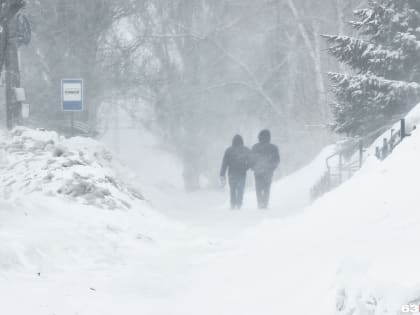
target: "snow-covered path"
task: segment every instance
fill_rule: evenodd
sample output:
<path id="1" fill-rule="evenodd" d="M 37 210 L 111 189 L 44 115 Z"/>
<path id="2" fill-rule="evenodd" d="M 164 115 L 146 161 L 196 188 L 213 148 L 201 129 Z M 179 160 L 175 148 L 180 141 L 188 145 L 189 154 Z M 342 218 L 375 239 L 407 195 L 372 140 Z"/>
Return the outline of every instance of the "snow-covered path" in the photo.
<path id="1" fill-rule="evenodd" d="M 4 297 L 1 302 L 0 311 L 5 310 L 8 315 L 81 314 L 85 315 L 142 314 L 200 314 L 201 300 L 207 298 L 199 294 L 211 284 L 211 279 L 205 279 L 206 275 L 213 273 L 218 274 L 217 268 L 224 258 L 234 251 L 240 241 L 235 242 L 244 232 L 257 226 L 265 220 L 290 215 L 291 205 L 284 204 L 286 198 L 279 197 L 284 207 L 279 207 L 278 200 L 271 211 L 258 211 L 253 206 L 255 197 L 252 191 L 247 195 L 247 205 L 243 211 L 231 211 L 226 208 L 227 192 L 219 191 L 209 191 L 187 194 L 171 185 L 162 184 L 157 180 L 156 185 L 146 192 L 155 207 L 152 212 L 142 203 L 128 211 L 109 211 L 40 195 L 32 195 L 28 198 L 19 198 L 14 202 L 0 204 L 0 262 L 0 297 Z M 130 168 L 135 170 L 139 178 L 146 173 L 144 168 L 137 168 L 138 164 L 135 158 L 127 163 Z M 293 190 L 301 180 L 291 177 L 287 184 Z M 297 209 L 306 197 L 298 200 L 293 206 Z M 144 187 L 148 179 L 144 179 L 139 186 Z M 198 302 L 186 302 L 191 298 Z M 168 170 L 162 170 L 165 177 Z"/>
<path id="2" fill-rule="evenodd" d="M 420 197 L 415 181 L 410 181 L 412 174 L 420 173 L 420 133 L 408 138 L 383 164 L 371 159 L 353 179 L 301 212 L 307 200 L 307 189 L 312 184 L 308 181 L 317 171 L 317 161 L 303 170 L 275 184 L 272 210 L 259 211 L 252 207 L 253 193 L 249 193 L 244 211 L 230 211 L 224 207 L 226 195 L 222 191 L 187 195 L 173 190 L 157 208 L 160 214 L 141 203 L 126 211 L 111 211 L 36 195 L 14 204 L 0 203 L 0 314 L 15 315 L 140 315 L 259 315 L 296 314 L 331 315 L 354 314 L 396 315 L 402 304 L 419 298 L 419 272 L 420 256 L 412 253 L 420 241 L 418 230 Z"/>
<path id="3" fill-rule="evenodd" d="M 245 204 L 243 211 L 228 211 L 228 192 L 226 187 L 225 190 L 202 191 L 191 193 L 185 193 L 183 189 L 182 166 L 173 156 L 161 150 L 153 137 L 146 132 L 128 128 L 118 132 L 119 144 L 115 144 L 113 131 L 106 134 L 102 141 L 119 154 L 121 158 L 128 167 L 137 176 L 139 185 L 151 201 L 154 208 L 167 217 L 184 225 L 189 229 L 197 234 L 214 239 L 231 240 L 250 228 L 257 226 L 266 219 L 282 218 L 297 214 L 301 211 L 310 203 L 309 196 L 310 189 L 325 172 L 325 158 L 334 151 L 335 146 L 328 146 L 307 166 L 290 176 L 279 181 L 273 185 L 272 207 L 270 211 L 256 211 L 256 196 L 252 189 L 253 183 L 251 171 L 248 176 L 249 187 L 244 200 Z M 150 167 L 158 164 L 159 167 Z M 134 147 L 133 143 L 138 143 Z"/>
<path id="4" fill-rule="evenodd" d="M 43 206 L 49 199 L 41 199 L 38 204 L 28 205 L 23 201 L 14 220 L 18 223 L 28 215 L 36 218 L 38 222 L 27 224 L 34 234 L 50 225 L 55 225 L 65 233 L 86 233 L 75 237 L 74 243 L 68 241 L 65 234 L 62 240 L 58 239 L 50 241 L 57 246 L 90 248 L 92 255 L 98 260 L 83 262 L 60 262 L 60 267 L 40 262 L 37 267 L 0 273 L 0 296 L 8 296 L 2 303 L 2 308 L 7 310 L 7 315 L 43 315 L 47 314 L 90 315 L 143 314 L 147 315 L 208 314 L 201 308 L 211 302 L 211 298 L 200 295 L 202 291 L 221 284 L 209 283 L 207 276 L 209 272 L 215 273 L 215 279 L 229 270 L 223 267 L 224 258 L 234 253 L 237 245 L 235 242 L 244 232 L 257 226 L 266 220 L 285 216 L 277 206 L 268 211 L 259 211 L 252 207 L 254 195 L 251 191 L 247 197 L 247 207 L 241 211 L 230 211 L 225 207 L 227 195 L 224 191 L 202 192 L 188 194 L 177 191 L 159 204 L 159 211 L 169 219 L 168 228 L 160 227 L 154 237 L 148 238 L 159 223 L 159 218 L 151 221 L 151 225 L 141 241 L 134 242 L 128 239 L 136 231 L 137 225 L 139 230 L 144 229 L 144 222 L 139 225 L 135 222 L 143 218 L 126 213 L 105 213 L 101 210 L 89 209 L 89 213 L 67 206 L 58 213 L 54 212 L 62 204 Z M 94 230 L 91 234 L 81 223 L 72 221 L 83 221 Z M 48 214 L 54 213 L 58 219 L 48 223 Z M 60 251 L 56 253 L 43 253 L 39 248 L 39 255 L 63 255 Z M 68 229 L 64 228 L 62 221 L 68 222 Z M 104 248 L 94 248 L 95 245 L 101 247 L 101 237 Z M 54 235 L 61 235 L 59 230 Z M 21 226 L 26 229 L 26 223 Z M 42 238 L 40 244 L 46 241 Z M 94 222 L 100 218 L 100 222 Z"/>
<path id="5" fill-rule="evenodd" d="M 251 206 L 252 203 L 250 199 L 249 205 L 240 211 L 230 211 L 226 201 L 228 197 L 226 192 L 221 191 L 217 192 L 214 191 L 210 192 L 203 191 L 201 192 L 186 194 L 180 192 L 181 196 L 177 198 L 177 201 L 172 201 L 177 205 L 173 207 L 165 207 L 158 210 L 163 214 L 172 220 L 182 223 L 194 233 L 208 237 L 214 240 L 223 240 L 228 241 L 236 237 L 248 229 L 256 226 L 266 219 L 281 217 L 287 215 L 287 210 L 283 213 L 281 209 L 277 208 L 273 208 L 268 211 L 261 211 Z"/>
<path id="6" fill-rule="evenodd" d="M 128 239 L 127 231 L 122 231 L 124 223 L 112 214 L 108 214 L 99 224 L 92 224 L 92 229 L 104 228 L 102 241 L 104 248 L 100 248 L 101 236 L 96 231 L 83 235 L 72 244 L 63 243 L 62 246 L 72 246 L 88 247 L 97 245 L 99 248 L 91 248 L 91 255 L 101 261 L 88 261 L 61 262 L 60 267 L 50 266 L 44 262 L 27 270 L 4 271 L 0 273 L 0 296 L 8 298 L 2 299 L 0 310 L 7 310 L 6 314 L 14 315 L 33 314 L 151 314 L 168 314 L 171 305 L 164 306 L 168 298 L 173 299 L 184 292 L 190 285 L 191 272 L 203 257 L 203 253 L 208 253 L 218 248 L 206 238 L 192 233 L 186 228 L 180 226 L 173 229 L 169 227 L 166 236 L 163 232 L 157 233 L 160 238 L 147 239 L 148 234 L 136 241 Z M 95 220 L 101 214 L 97 212 L 89 215 L 76 211 L 84 220 Z M 135 221 L 143 218 L 136 216 L 130 216 L 133 224 L 126 227 L 131 228 L 136 225 Z M 32 223 L 34 233 L 39 227 Z M 43 213 L 37 213 L 42 219 L 46 219 Z M 55 221 L 55 224 L 62 227 L 62 222 Z M 83 236 L 89 244 L 83 244 Z M 64 236 L 62 242 L 68 242 Z M 27 209 L 33 216 L 32 209 Z M 83 232 L 75 229 L 74 233 Z M 97 239 L 89 240 L 87 236 Z M 71 229 L 76 228 L 71 223 Z M 63 227 L 63 233 L 68 232 Z M 62 240 L 56 239 L 57 244 Z M 23 213 L 18 216 L 24 217 Z"/>
<path id="7" fill-rule="evenodd" d="M 208 272 L 221 271 L 214 274 L 214 280 L 224 277 L 232 266 L 223 266 L 224 257 L 235 253 L 234 239 L 242 232 L 264 220 L 269 214 L 249 209 L 242 212 L 232 212 L 222 209 L 205 210 L 201 209 L 192 215 L 190 209 L 179 210 L 173 215 L 181 219 L 183 215 L 190 217 L 189 221 L 184 221 L 185 227 L 177 229 L 170 239 L 138 245 L 128 243 L 114 246 L 120 246 L 113 257 L 106 257 L 106 261 L 87 264 L 65 264 L 58 269 L 45 267 L 38 276 L 38 270 L 8 272 L 1 274 L 0 287 L 0 296 L 9 297 L 2 301 L 1 309 L 6 309 L 8 315 L 40 314 L 89 315 L 145 314 L 149 315 L 202 314 L 210 314 L 212 297 L 200 295 L 211 286 L 223 286 L 223 283 L 209 282 Z"/>
<path id="8" fill-rule="evenodd" d="M 174 230 L 174 234 L 161 241 L 142 241 L 140 245 L 129 243 L 117 244 L 119 237 L 115 237 L 115 255 L 105 257 L 104 262 L 92 262 L 88 264 L 64 264 L 58 269 L 45 267 L 41 270 L 34 269 L 22 271 L 18 270 L 1 274 L 0 287 L 0 296 L 9 297 L 1 302 L 3 308 L 11 315 L 77 314 L 84 315 L 145 314 L 149 315 L 184 314 L 202 314 L 194 311 L 195 302 L 187 304 L 187 299 L 208 285 L 200 280 L 204 277 L 207 268 L 232 250 L 232 239 L 241 232 L 263 220 L 267 214 L 255 211 L 232 212 L 222 209 L 205 210 L 201 209 L 192 214 L 193 209 L 176 210 L 172 215 L 183 221 L 183 215 L 190 217 L 189 221 L 184 221 L 185 226 Z M 119 222 L 115 222 L 115 229 L 118 230 Z M 102 224 L 109 224 L 108 218 Z M 108 236 L 102 241 L 109 242 Z M 94 219 L 94 215 L 85 219 Z"/>

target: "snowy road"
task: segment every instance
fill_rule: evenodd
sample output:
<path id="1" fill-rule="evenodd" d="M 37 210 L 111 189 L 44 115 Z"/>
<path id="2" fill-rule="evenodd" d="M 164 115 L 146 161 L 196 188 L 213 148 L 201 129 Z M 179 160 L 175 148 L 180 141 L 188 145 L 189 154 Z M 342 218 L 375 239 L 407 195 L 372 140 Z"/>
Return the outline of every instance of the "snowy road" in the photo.
<path id="1" fill-rule="evenodd" d="M 65 265 L 60 269 L 44 267 L 38 276 L 38 270 L 21 272 L 17 271 L 1 274 L 0 296 L 9 297 L 1 302 L 2 308 L 7 310 L 8 315 L 78 314 L 83 315 L 104 314 L 145 314 L 149 315 L 184 314 L 206 314 L 201 311 L 197 313 L 188 308 L 196 304 L 185 301 L 209 285 L 205 279 L 208 267 L 213 261 L 218 262 L 232 250 L 232 240 L 242 231 L 261 222 L 268 214 L 252 210 L 246 210 L 242 212 L 232 212 L 222 209 L 202 209 L 197 208 L 172 210 L 171 216 L 183 221 L 185 228 L 176 229 L 176 235 L 167 235 L 168 239 L 138 246 L 134 243 L 126 243 L 124 248 L 115 249 L 119 256 L 108 257 L 103 261 L 98 261 L 84 267 L 80 265 Z M 214 193 L 206 196 L 214 198 Z M 102 224 L 109 224 L 106 219 Z"/>
<path id="2" fill-rule="evenodd" d="M 272 315 L 284 314 L 299 315 L 306 309 L 310 315 L 365 314 L 396 314 L 401 305 L 417 298 L 420 256 L 408 255 L 420 242 L 418 230 L 420 196 L 416 185 L 407 185 L 399 192 L 394 184 L 403 182 L 414 173 L 420 173 L 419 135 L 415 134 L 407 140 L 382 164 L 372 158 L 360 173 L 338 189 L 302 211 L 307 199 L 308 180 L 317 171 L 316 163 L 274 185 L 273 206 L 270 211 L 259 211 L 252 207 L 254 197 L 252 191 L 247 197 L 244 211 L 229 211 L 224 206 L 227 195 L 222 192 L 210 192 L 195 194 L 167 194 L 152 211 L 142 202 L 131 210 L 111 211 L 36 195 L 14 204 L 0 203 L 0 314 L 15 315 Z"/>
<path id="3" fill-rule="evenodd" d="M 230 240 L 236 237 L 248 229 L 256 226 L 265 220 L 287 216 L 291 212 L 287 209 L 279 209 L 277 207 L 267 211 L 258 210 L 251 205 L 256 203 L 254 193 L 250 191 L 245 201 L 247 206 L 240 210 L 230 210 L 228 204 L 228 193 L 221 191 L 212 191 L 208 192 L 204 191 L 190 194 L 182 194 L 179 198 L 169 199 L 177 206 L 173 207 L 167 206 L 160 209 L 161 213 L 173 220 L 180 222 L 189 228 L 192 232 L 212 238 L 214 240 Z"/>
<path id="4" fill-rule="evenodd" d="M 260 212 L 254 208 L 255 198 L 253 191 L 246 195 L 246 208 L 242 211 L 227 211 L 227 192 L 217 191 L 187 194 L 155 178 L 154 186 L 139 182 L 139 187 L 153 202 L 153 210 L 143 203 L 139 203 L 133 209 L 112 211 L 36 194 L 8 203 L 0 203 L 0 314 L 15 315 L 62 315 L 115 315 L 119 314 L 170 315 L 181 314 L 185 315 L 212 314 L 213 298 L 229 298 L 230 294 L 222 291 L 224 279 L 237 270 L 241 279 L 243 272 L 252 275 L 255 261 L 244 270 L 235 268 L 236 262 L 235 255 L 242 246 L 241 236 L 269 219 L 286 217 L 300 209 L 307 199 L 299 189 L 307 190 L 311 183 L 302 184 L 302 177 L 313 176 L 305 172 L 276 184 L 273 210 Z M 138 160 L 134 157 L 126 163 L 141 179 L 147 172 L 144 167 L 138 169 Z M 234 289 L 244 281 L 234 277 L 224 289 Z M 161 163 L 169 168 L 163 170 L 162 179 L 166 179 L 173 167 L 167 161 Z M 226 314 L 232 315 L 225 302 L 217 307 L 226 308 Z M 207 290 L 220 290 L 221 297 Z"/>
<path id="5" fill-rule="evenodd" d="M 247 192 L 243 211 L 229 211 L 227 205 L 228 191 L 206 191 L 188 194 L 179 189 L 179 175 L 173 172 L 180 169 L 171 159 L 152 150 L 147 156 L 161 157 L 159 174 L 148 168 L 149 163 L 138 163 L 139 157 L 145 155 L 143 146 L 136 155 L 122 152 L 130 174 L 120 173 L 127 182 L 133 180 L 151 201 L 153 209 L 141 201 L 129 210 L 106 210 L 57 197 L 46 197 L 42 194 L 32 194 L 9 203 L 0 203 L 0 314 L 13 315 L 138 315 L 210 315 L 262 314 L 256 310 L 266 307 L 263 314 L 270 315 L 271 310 L 277 314 L 278 292 L 288 292 L 292 289 L 282 277 L 300 277 L 300 270 L 291 268 L 300 262 L 293 247 L 288 247 L 287 236 L 282 240 L 269 240 L 273 236 L 253 237 L 252 232 L 274 220 L 281 231 L 281 222 L 290 220 L 308 204 L 308 192 L 314 182 L 323 173 L 324 159 L 331 149 L 325 150 L 311 165 L 274 185 L 272 209 L 268 211 L 257 211 L 254 192 Z M 33 135 L 47 141 L 49 136 L 42 133 Z M 82 143 L 83 150 L 103 150 L 94 148 Z M 290 302 L 294 293 L 290 292 L 283 297 Z M 98 175 L 95 163 L 88 169 Z M 76 142 L 63 143 L 72 150 Z M 38 157 L 34 163 L 43 162 Z M 125 149 L 132 150 L 128 144 Z M 24 179 L 29 178 L 22 172 Z M 287 262 L 285 270 L 281 268 Z"/>
<path id="6" fill-rule="evenodd" d="M 151 239 L 132 240 L 131 229 L 136 230 L 136 220 L 142 219 L 136 216 L 124 218 L 127 214 L 108 213 L 105 217 L 97 211 L 87 215 L 78 210 L 72 214 L 91 222 L 102 216 L 98 224 L 92 224 L 93 230 L 106 230 L 103 235 L 87 234 L 88 238 L 94 238 L 91 244 L 83 244 L 84 234 L 75 240 L 75 244 L 67 244 L 65 239 L 63 246 L 88 246 L 97 260 L 86 263 L 62 264 L 60 268 L 50 267 L 40 264 L 42 270 L 35 269 L 5 273 L 1 276 L 0 295 L 9 297 L 1 302 L 8 315 L 45 315 L 49 314 L 64 315 L 104 315 L 131 314 L 158 315 L 257 314 L 263 300 L 267 308 L 263 314 L 276 314 L 269 311 L 277 309 L 272 307 L 282 290 L 287 298 L 291 289 L 275 278 L 283 273 L 272 273 L 285 263 L 285 257 L 274 255 L 281 245 L 273 243 L 261 244 L 263 250 L 273 253 L 271 261 L 266 261 L 256 253 L 249 252 L 242 239 L 247 232 L 264 223 L 283 216 L 283 212 L 278 207 L 264 212 L 249 207 L 241 211 L 229 211 L 222 205 L 227 195 L 223 192 L 202 192 L 194 194 L 177 194 L 176 198 L 168 199 L 173 206 L 160 209 L 172 221 L 179 221 L 175 228 L 164 228 Z M 256 300 L 237 305 L 242 295 L 255 296 Z M 297 266 L 300 259 L 288 254 L 288 265 Z M 105 248 L 96 249 L 91 246 L 99 245 L 102 236 Z M 237 266 L 237 256 L 249 258 Z M 62 221 L 73 220 L 69 214 L 63 215 Z M 69 225 L 69 229 L 80 228 L 77 223 Z M 248 203 L 252 204 L 253 194 L 248 195 Z M 272 288 L 263 288 L 265 283 L 271 283 Z M 46 214 L 41 212 L 39 225 Z M 207 203 L 211 208 L 202 207 Z"/>

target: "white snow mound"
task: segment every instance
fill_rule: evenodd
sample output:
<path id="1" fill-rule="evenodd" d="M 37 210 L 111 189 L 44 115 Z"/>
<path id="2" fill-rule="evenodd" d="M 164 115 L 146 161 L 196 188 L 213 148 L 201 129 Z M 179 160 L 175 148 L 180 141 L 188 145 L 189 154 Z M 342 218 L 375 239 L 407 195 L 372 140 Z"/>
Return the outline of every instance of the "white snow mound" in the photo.
<path id="1" fill-rule="evenodd" d="M 17 272 L 40 278 L 64 270 L 81 270 L 124 265 L 128 261 L 133 261 L 133 254 L 138 260 L 148 256 L 158 242 L 167 242 L 179 227 L 154 211 L 141 195 L 128 184 L 132 180 L 126 175 L 130 172 L 119 164 L 105 147 L 93 139 L 79 138 L 66 139 L 53 132 L 20 128 L 0 135 L 0 279 L 3 272 Z"/>
<path id="2" fill-rule="evenodd" d="M 122 168 L 105 147 L 93 139 L 79 137 L 67 139 L 51 131 L 36 130 L 20 127 L 9 133 L 0 134 L 0 194 L 6 199 L 16 198 L 36 192 L 40 192 L 45 195 L 66 198 L 84 204 L 109 209 L 126 209 L 131 208 L 133 203 L 144 199 L 140 193 L 127 184 L 121 181 L 118 170 Z"/>

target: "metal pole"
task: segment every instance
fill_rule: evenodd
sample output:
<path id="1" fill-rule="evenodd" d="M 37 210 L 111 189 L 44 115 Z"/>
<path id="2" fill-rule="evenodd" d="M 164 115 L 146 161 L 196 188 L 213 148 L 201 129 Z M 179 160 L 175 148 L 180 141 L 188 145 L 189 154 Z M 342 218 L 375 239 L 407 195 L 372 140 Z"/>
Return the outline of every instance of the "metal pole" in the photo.
<path id="1" fill-rule="evenodd" d="M 405 119 L 401 119 L 401 139 L 403 139 L 407 136 L 406 132 L 406 128 Z"/>
<path id="2" fill-rule="evenodd" d="M 74 133 L 75 135 L 74 130 L 74 113 L 72 110 L 70 118 L 71 120 L 71 137 L 74 137 Z"/>
<path id="3" fill-rule="evenodd" d="M 343 162 L 342 159 L 342 155 L 340 152 L 339 157 L 339 184 L 343 183 L 342 182 L 342 165 L 343 167 L 342 162 Z"/>
<path id="4" fill-rule="evenodd" d="M 118 101 L 116 104 L 118 105 L 114 106 L 114 141 L 115 151 L 118 153 L 120 153 L 120 134 L 119 136 L 120 128 L 119 107 L 119 106 Z"/>
<path id="5" fill-rule="evenodd" d="M 331 182 L 332 181 L 331 178 L 331 172 L 330 168 L 328 168 L 327 175 L 327 190 L 326 190 L 327 192 L 331 190 L 332 187 Z"/>

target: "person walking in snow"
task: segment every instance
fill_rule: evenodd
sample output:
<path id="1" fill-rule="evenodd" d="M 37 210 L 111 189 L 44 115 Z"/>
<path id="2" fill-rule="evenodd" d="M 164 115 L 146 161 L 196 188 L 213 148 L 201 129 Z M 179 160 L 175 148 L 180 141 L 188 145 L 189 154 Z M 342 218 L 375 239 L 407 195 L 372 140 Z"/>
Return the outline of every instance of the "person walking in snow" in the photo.
<path id="1" fill-rule="evenodd" d="M 252 151 L 253 167 L 252 165 L 255 177 L 255 182 L 258 205 L 259 209 L 267 209 L 269 204 L 271 186 L 274 173 L 280 163 L 280 154 L 277 146 L 271 144 L 271 134 L 269 130 L 262 130 L 258 136 L 259 142 L 253 146 Z"/>
<path id="2" fill-rule="evenodd" d="M 247 148 L 244 144 L 243 138 L 239 135 L 237 135 L 233 138 L 232 145 L 225 152 L 220 173 L 221 180 L 224 186 L 226 182 L 226 173 L 228 172 L 230 191 L 230 195 L 231 209 L 241 209 L 243 201 L 243 197 L 245 188 L 247 172 L 251 165 L 251 150 Z"/>

